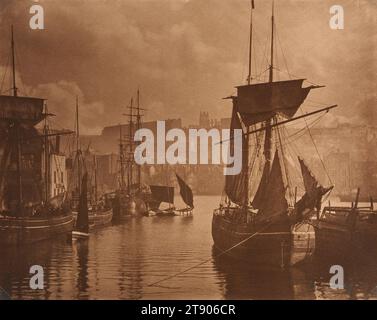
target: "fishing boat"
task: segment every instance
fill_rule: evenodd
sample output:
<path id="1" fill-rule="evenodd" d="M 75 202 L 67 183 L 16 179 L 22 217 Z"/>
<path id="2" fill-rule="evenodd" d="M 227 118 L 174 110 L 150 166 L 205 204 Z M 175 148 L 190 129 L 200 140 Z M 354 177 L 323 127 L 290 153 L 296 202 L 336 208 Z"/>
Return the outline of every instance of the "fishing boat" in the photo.
<path id="1" fill-rule="evenodd" d="M 134 150 L 135 146 L 133 142 L 135 131 L 141 128 L 141 119 L 142 115 L 140 111 L 145 109 L 140 108 L 140 93 L 138 89 L 137 94 L 137 102 L 135 107 L 132 97 L 128 108 L 130 113 L 124 115 L 129 116 L 129 122 L 128 127 L 129 131 L 127 136 L 122 131 L 122 125 L 119 125 L 119 162 L 118 189 L 110 195 L 107 196 L 111 198 L 112 206 L 114 213 L 114 221 L 120 221 L 133 216 L 143 216 L 147 211 L 146 202 L 146 198 L 149 191 L 148 187 L 141 183 L 141 167 L 134 161 Z"/>
<path id="2" fill-rule="evenodd" d="M 177 174 L 176 173 L 176 177 L 179 185 L 181 198 L 186 205 L 186 207 L 178 209 L 176 209 L 176 212 L 182 215 L 192 215 L 194 207 L 193 194 L 192 190 L 188 184 Z"/>
<path id="3" fill-rule="evenodd" d="M 214 210 L 212 222 L 212 235 L 215 247 L 222 253 L 257 264 L 283 267 L 291 264 L 293 226 L 303 220 L 305 214 L 316 210 L 316 205 L 321 202 L 323 197 L 331 188 L 324 188 L 317 185 L 307 186 L 301 199 L 296 203 L 298 183 L 302 184 L 303 180 L 309 180 L 307 170 L 296 184 L 292 172 L 292 161 L 297 167 L 300 160 L 291 157 L 293 151 L 287 149 L 290 144 L 288 133 L 284 125 L 294 121 L 328 111 L 337 105 L 330 106 L 297 116 L 295 114 L 303 103 L 311 90 L 324 87 L 312 84 L 303 88 L 304 78 L 274 81 L 274 62 L 275 28 L 274 5 L 272 3 L 270 57 L 268 72 L 268 82 L 252 78 L 251 71 L 252 59 L 253 19 L 254 1 L 252 1 L 249 44 L 249 71 L 246 84 L 237 86 L 237 94 L 228 97 L 232 102 L 231 134 L 229 140 L 221 143 L 229 143 L 230 150 L 234 150 L 235 129 L 242 129 L 242 171 L 237 175 L 227 175 L 225 179 L 224 195 L 221 200 L 219 207 Z M 302 161 L 302 166 L 308 167 Z M 303 236 L 303 241 L 308 240 Z M 307 132 L 310 126 L 306 126 Z"/>
<path id="4" fill-rule="evenodd" d="M 193 198 L 193 194 L 191 189 L 187 183 L 176 173 L 176 177 L 179 185 L 181 198 L 186 205 L 186 207 L 177 209 L 174 204 L 174 187 L 167 186 L 149 185 L 151 193 L 149 200 L 147 202 L 148 206 L 148 210 L 146 215 L 153 216 L 153 215 L 162 216 L 188 215 L 192 215 L 194 207 Z M 164 208 L 160 206 L 163 203 L 168 206 Z"/>
<path id="5" fill-rule="evenodd" d="M 13 28 L 11 33 L 12 89 L 13 95 L 0 95 L 0 133 L 1 137 L 0 148 L 0 245 L 15 245 L 28 244 L 70 233 L 73 225 L 72 214 L 66 201 L 66 191 L 62 185 L 52 193 L 51 165 L 58 156 L 57 152 L 59 137 L 62 133 L 49 133 L 47 119 L 48 115 L 46 101 L 41 98 L 20 96 L 16 85 Z M 42 134 L 37 130 L 36 126 L 43 123 L 44 119 L 44 129 Z M 56 139 L 54 147 L 52 139 Z"/>
<path id="6" fill-rule="evenodd" d="M 313 225 L 315 232 L 315 238 L 316 254 L 321 257 L 341 260 L 346 262 L 355 259 L 355 257 L 366 258 L 377 258 L 377 214 L 372 200 L 369 207 L 363 207 L 359 206 L 359 199 L 360 189 L 358 189 L 355 200 L 350 207 L 334 206 L 329 205 L 324 207 L 322 212 L 318 219 L 313 221 Z"/>
<path id="7" fill-rule="evenodd" d="M 174 195 L 174 187 L 154 185 L 150 185 L 151 197 L 147 203 L 148 207 L 147 215 L 151 216 L 155 215 L 160 216 L 175 216 Z M 161 207 L 162 203 L 168 206 L 166 207 Z"/>
<path id="8" fill-rule="evenodd" d="M 88 176 L 86 172 L 82 178 L 81 184 L 82 188 L 79 199 L 79 203 L 77 215 L 74 228 L 72 232 L 72 239 L 75 240 L 81 239 L 85 239 L 89 238 L 89 230 L 90 226 L 89 217 L 88 203 L 87 194 L 87 182 Z M 93 221 L 92 224 L 93 226 Z"/>
<path id="9" fill-rule="evenodd" d="M 84 190 L 87 190 L 88 194 L 86 198 L 87 199 L 89 226 L 90 229 L 106 226 L 112 222 L 113 214 L 113 209 L 107 205 L 107 204 L 103 199 L 98 197 L 97 178 L 97 163 L 96 158 L 94 155 L 92 170 L 94 178 L 94 186 L 89 191 L 86 185 Z M 80 207 L 80 198 L 82 193 L 83 169 L 86 175 L 88 170 L 87 159 L 81 149 L 79 127 L 79 110 L 78 97 L 76 100 L 76 146 L 73 172 L 76 173 L 76 181 L 77 183 L 72 193 L 72 207 L 74 219 L 77 220 L 78 214 Z M 87 183 L 88 177 L 85 183 Z"/>

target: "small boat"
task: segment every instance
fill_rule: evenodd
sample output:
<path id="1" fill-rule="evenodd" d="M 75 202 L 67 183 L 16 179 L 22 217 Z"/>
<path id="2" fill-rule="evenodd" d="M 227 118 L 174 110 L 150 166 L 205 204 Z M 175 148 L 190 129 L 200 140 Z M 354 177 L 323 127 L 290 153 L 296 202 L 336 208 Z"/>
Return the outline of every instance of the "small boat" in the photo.
<path id="1" fill-rule="evenodd" d="M 187 183 L 177 174 L 176 175 L 180 189 L 180 194 L 183 200 L 186 205 L 186 207 L 178 209 L 174 206 L 174 187 L 166 186 L 150 185 L 150 198 L 147 203 L 149 208 L 146 214 L 148 216 L 164 216 L 187 215 L 192 215 L 194 207 L 193 198 L 193 194 L 191 189 Z M 168 204 L 168 208 L 161 208 L 162 203 Z"/>
<path id="2" fill-rule="evenodd" d="M 87 174 L 86 172 L 83 176 L 81 184 L 82 188 L 80 195 L 78 210 L 77 217 L 74 228 L 72 232 L 72 239 L 74 240 L 83 239 L 87 239 L 89 236 L 89 219 L 88 212 L 87 189 Z"/>
<path id="3" fill-rule="evenodd" d="M 370 207 L 358 207 L 360 188 L 357 193 L 355 201 L 351 207 L 331 206 L 331 204 L 325 207 L 317 220 L 313 221 L 313 225 L 315 233 L 315 240 L 316 254 L 321 257 L 328 258 L 336 258 L 345 261 L 352 261 L 355 257 L 368 258 L 377 258 L 377 212 L 374 208 L 373 201 L 371 201 Z"/>
<path id="4" fill-rule="evenodd" d="M 194 207 L 193 197 L 193 193 L 192 190 L 188 184 L 177 174 L 176 175 L 180 189 L 180 194 L 182 198 L 182 199 L 186 205 L 186 207 L 181 209 L 176 209 L 176 212 L 182 215 L 192 215 Z"/>
<path id="5" fill-rule="evenodd" d="M 146 215 L 151 216 L 175 216 L 174 197 L 174 187 L 166 186 L 150 185 L 151 196 L 147 203 L 148 207 L 148 210 Z M 161 208 L 161 203 L 167 204 L 168 208 Z"/>

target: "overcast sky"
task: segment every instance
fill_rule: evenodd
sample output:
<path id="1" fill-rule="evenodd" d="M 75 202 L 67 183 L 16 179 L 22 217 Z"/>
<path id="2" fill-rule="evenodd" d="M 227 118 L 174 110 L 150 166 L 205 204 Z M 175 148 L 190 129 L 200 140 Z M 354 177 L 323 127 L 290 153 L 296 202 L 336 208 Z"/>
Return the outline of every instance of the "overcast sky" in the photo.
<path id="1" fill-rule="evenodd" d="M 147 108 L 146 119 L 182 118 L 186 124 L 197 123 L 200 110 L 209 111 L 212 117 L 229 117 L 230 103 L 221 99 L 234 92 L 234 86 L 245 83 L 247 72 L 247 54 L 250 5 L 250 0 L 69 0 L 39 0 L 45 11 L 45 30 L 30 30 L 29 25 L 29 8 L 36 1 L 18 1 L 0 0 L 0 74 L 3 92 L 11 87 L 9 80 L 9 39 L 10 25 L 14 23 L 17 57 L 18 84 L 21 94 L 40 96 L 48 99 L 49 110 L 59 116 L 54 120 L 64 127 L 73 127 L 75 95 L 80 97 L 82 127 L 85 133 L 99 133 L 103 125 L 118 124 L 131 97 L 140 86 L 142 107 Z M 316 90 L 311 94 L 305 110 L 316 101 L 326 104 L 339 104 L 339 109 L 326 119 L 325 126 L 347 121 L 377 125 L 376 100 L 376 32 L 377 0 L 276 0 L 277 62 L 276 79 L 287 79 L 286 69 L 293 75 L 306 78 L 314 83 L 326 85 L 326 88 Z M 267 68 L 268 40 L 270 30 L 271 0 L 255 0 L 254 21 L 254 43 L 253 74 L 259 74 Z M 345 14 L 345 30 L 333 30 L 329 28 L 330 8 L 334 4 L 343 5 Z"/>

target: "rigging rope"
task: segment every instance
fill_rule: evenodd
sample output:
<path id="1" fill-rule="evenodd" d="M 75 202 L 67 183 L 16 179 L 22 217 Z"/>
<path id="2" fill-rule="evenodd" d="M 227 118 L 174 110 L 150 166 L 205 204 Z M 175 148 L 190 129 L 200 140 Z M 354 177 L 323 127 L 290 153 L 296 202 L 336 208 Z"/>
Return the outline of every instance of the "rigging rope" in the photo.
<path id="1" fill-rule="evenodd" d="M 333 185 L 333 183 L 330 176 L 322 159 L 319 152 L 316 144 L 314 140 L 309 127 L 308 127 L 306 119 L 304 118 L 306 126 L 307 129 L 310 137 L 317 153 L 319 159 L 326 174 L 328 179 L 329 179 L 330 184 Z M 300 109 L 302 114 L 303 114 L 303 111 L 301 107 Z M 330 194 L 332 190 L 331 190 L 329 194 Z"/>
<path id="2" fill-rule="evenodd" d="M 251 235 L 245 239 L 236 244 L 230 248 L 226 250 L 221 252 L 217 255 L 214 258 L 213 256 L 197 264 L 186 269 L 169 276 L 154 282 L 147 285 L 149 287 L 155 286 L 160 283 L 169 280 L 187 272 L 198 267 L 207 263 L 210 261 L 215 259 L 229 252 L 244 243 L 256 236 L 269 227 L 272 223 L 273 222 L 269 222 L 268 224 L 261 228 L 256 232 Z"/>

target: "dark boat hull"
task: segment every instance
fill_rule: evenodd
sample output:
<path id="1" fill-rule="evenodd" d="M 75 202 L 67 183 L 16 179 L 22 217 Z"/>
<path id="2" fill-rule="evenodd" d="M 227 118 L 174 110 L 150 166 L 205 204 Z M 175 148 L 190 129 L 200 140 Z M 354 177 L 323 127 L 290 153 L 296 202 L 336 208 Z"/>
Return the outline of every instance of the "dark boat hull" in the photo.
<path id="1" fill-rule="evenodd" d="M 315 238 L 316 254 L 321 257 L 341 260 L 345 261 L 354 259 L 357 257 L 377 258 L 377 213 L 372 211 L 360 211 L 356 216 L 354 223 L 350 222 L 350 219 L 344 220 L 337 219 L 335 215 L 333 221 L 329 221 L 328 219 L 321 219 L 313 224 L 315 232 Z M 347 213 L 347 208 L 342 211 Z M 348 212 L 353 212 L 349 208 Z"/>
<path id="2" fill-rule="evenodd" d="M 112 222 L 113 218 L 113 209 L 109 208 L 111 209 L 99 210 L 91 210 L 88 215 L 89 227 L 91 229 L 100 227 L 108 225 Z M 74 215 L 74 221 L 76 221 L 77 217 L 77 212 L 75 212 Z"/>
<path id="3" fill-rule="evenodd" d="M 67 215 L 56 216 L 49 218 L 39 218 L 27 217 L 23 218 L 5 217 L 0 217 L 0 244 L 11 245 L 17 245 L 28 244 L 44 240 L 53 238 L 60 235 L 71 233 L 73 228 L 73 218 L 71 213 Z"/>
<path id="4" fill-rule="evenodd" d="M 283 215 L 279 217 L 272 223 L 257 224 L 253 226 L 246 223 L 233 222 L 225 216 L 214 214 L 212 222 L 212 235 L 215 247 L 222 252 L 227 251 L 226 254 L 236 258 L 249 261 L 256 265 L 260 264 L 275 267 L 282 267 L 290 264 L 291 244 L 291 225 L 287 216 Z M 250 239 L 242 243 L 241 242 L 250 237 Z"/>

